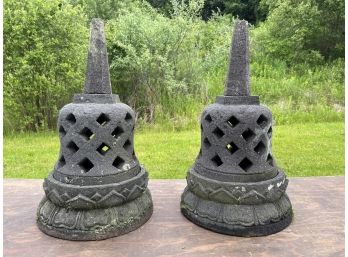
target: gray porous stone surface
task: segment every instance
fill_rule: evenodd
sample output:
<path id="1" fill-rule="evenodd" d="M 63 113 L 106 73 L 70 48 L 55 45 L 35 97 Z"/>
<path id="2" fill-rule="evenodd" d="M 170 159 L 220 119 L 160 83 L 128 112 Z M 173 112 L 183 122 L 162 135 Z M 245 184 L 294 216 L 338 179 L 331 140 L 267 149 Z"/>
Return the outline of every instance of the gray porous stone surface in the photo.
<path id="1" fill-rule="evenodd" d="M 248 25 L 246 21 L 236 21 L 231 49 L 230 62 L 225 87 L 225 95 L 216 97 L 216 103 L 209 105 L 204 109 L 201 119 L 201 149 L 192 168 L 187 173 L 187 186 L 182 196 L 181 203 L 181 210 L 184 216 L 196 224 L 211 230 L 221 233 L 239 236 L 262 236 L 278 232 L 288 226 L 291 222 L 293 214 L 291 203 L 286 193 L 288 182 L 285 174 L 277 165 L 272 152 L 272 113 L 267 107 L 260 104 L 258 96 L 250 96 L 249 73 L 249 64 Z"/>
<path id="2" fill-rule="evenodd" d="M 90 32 L 90 44 L 88 54 L 88 58 L 84 91 L 85 94 L 111 94 L 111 85 L 109 73 L 109 68 L 107 55 L 106 44 L 103 22 L 99 19 L 95 19 L 91 21 Z"/>
<path id="3" fill-rule="evenodd" d="M 232 44 L 230 51 L 230 61 L 227 74 L 225 92 L 225 96 L 250 96 L 249 77 L 249 46 L 248 29 L 246 21 L 241 21 L 235 26 L 233 39 Z"/>
<path id="4" fill-rule="evenodd" d="M 93 19 L 91 23 L 91 30 L 85 88 L 84 93 L 75 95 L 72 103 L 66 105 L 60 110 L 57 124 L 61 146 L 58 159 L 53 170 L 44 181 L 43 186 L 46 195 L 37 209 L 37 223 L 39 228 L 48 235 L 69 240 L 99 240 L 121 235 L 136 229 L 145 223 L 151 216 L 153 209 L 151 194 L 147 188 L 148 180 L 148 174 L 144 168 L 139 162 L 134 151 L 134 139 L 135 113 L 129 106 L 120 102 L 118 95 L 112 95 L 103 24 L 100 19 Z"/>

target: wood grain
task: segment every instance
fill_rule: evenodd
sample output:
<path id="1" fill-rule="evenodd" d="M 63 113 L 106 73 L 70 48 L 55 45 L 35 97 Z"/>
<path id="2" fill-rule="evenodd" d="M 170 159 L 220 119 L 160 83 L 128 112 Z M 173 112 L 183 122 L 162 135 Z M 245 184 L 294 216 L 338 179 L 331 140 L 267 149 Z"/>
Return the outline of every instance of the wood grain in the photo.
<path id="1" fill-rule="evenodd" d="M 186 184 L 185 180 L 150 180 L 149 186 L 154 202 L 154 214 L 146 224 L 139 229 L 124 236 L 96 242 L 75 242 L 62 240 L 50 237 L 38 230 L 35 223 L 36 208 L 43 195 L 42 180 L 16 179 L 4 179 L 4 256 L 39 256 L 91 256 L 95 257 L 112 256 L 132 256 L 136 257 L 149 256 L 265 256 L 344 256 L 344 177 L 312 177 L 310 178 L 290 178 L 289 186 L 287 191 L 293 205 L 295 216 L 293 223 L 286 229 L 279 233 L 265 237 L 253 238 L 244 238 L 228 236 L 215 233 L 196 226 L 184 218 L 179 211 L 180 196 Z"/>

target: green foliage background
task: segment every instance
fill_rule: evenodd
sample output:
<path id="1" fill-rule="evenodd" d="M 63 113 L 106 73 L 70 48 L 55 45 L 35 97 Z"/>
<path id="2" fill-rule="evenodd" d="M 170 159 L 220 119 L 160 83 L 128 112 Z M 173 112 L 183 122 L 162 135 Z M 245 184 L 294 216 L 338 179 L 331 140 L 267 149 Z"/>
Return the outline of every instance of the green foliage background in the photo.
<path id="1" fill-rule="evenodd" d="M 4 121 L 5 131 L 12 130 L 34 130 L 50 128 L 56 122 L 57 112 L 62 105 L 69 101 L 72 94 L 80 90 L 83 79 L 85 66 L 84 61 L 86 53 L 86 42 L 88 38 L 85 15 L 80 7 L 74 7 L 68 4 L 64 4 L 58 0 L 49 1 L 37 0 L 26 0 L 22 1 L 5 1 L 4 40 L 5 55 L 4 60 Z"/>
<path id="2" fill-rule="evenodd" d="M 139 125 L 158 126 L 173 129 L 184 129 L 196 126 L 202 107 L 214 101 L 215 96 L 223 93 L 223 89 L 234 17 L 246 18 L 251 22 L 251 69 L 252 93 L 261 96 L 262 102 L 270 106 L 278 124 L 301 122 L 344 121 L 344 2 L 337 0 L 290 0 L 216 1 L 212 0 L 164 1 L 71 0 L 29 0 L 17 1 L 5 0 L 4 11 L 4 123 L 5 133 L 16 131 L 33 131 L 54 129 L 58 110 L 71 100 L 73 93 L 81 92 L 84 81 L 88 40 L 88 23 L 91 18 L 98 17 L 105 19 L 111 78 L 114 92 L 120 94 L 122 100 L 132 106 L 137 112 Z"/>

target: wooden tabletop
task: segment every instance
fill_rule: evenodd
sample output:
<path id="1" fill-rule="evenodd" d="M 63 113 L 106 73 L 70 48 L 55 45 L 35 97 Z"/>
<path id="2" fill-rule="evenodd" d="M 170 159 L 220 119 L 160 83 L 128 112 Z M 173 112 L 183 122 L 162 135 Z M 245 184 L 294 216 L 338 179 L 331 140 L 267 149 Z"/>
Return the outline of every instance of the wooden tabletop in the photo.
<path id="1" fill-rule="evenodd" d="M 185 180 L 150 180 L 149 186 L 154 202 L 154 214 L 147 223 L 139 229 L 123 236 L 101 241 L 78 242 L 62 240 L 47 236 L 37 229 L 35 222 L 36 208 L 43 195 L 42 180 L 16 179 L 4 179 L 4 256 L 23 256 L 27 257 L 54 256 L 85 256 L 91 257 L 132 256 L 136 257 L 157 256 L 257 256 L 309 256 L 344 256 L 344 177 L 312 177 L 310 178 L 290 178 L 288 193 L 293 205 L 295 218 L 291 225 L 280 233 L 264 237 L 252 238 L 245 238 L 223 235 L 206 230 L 191 223 L 182 216 L 179 209 L 180 196 L 186 184 Z"/>

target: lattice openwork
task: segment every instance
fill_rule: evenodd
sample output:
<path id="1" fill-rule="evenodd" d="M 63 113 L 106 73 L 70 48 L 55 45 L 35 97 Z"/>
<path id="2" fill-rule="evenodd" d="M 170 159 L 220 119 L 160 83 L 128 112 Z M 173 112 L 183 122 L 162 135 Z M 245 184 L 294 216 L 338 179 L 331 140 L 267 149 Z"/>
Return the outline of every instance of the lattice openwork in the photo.
<path id="1" fill-rule="evenodd" d="M 108 111 L 104 111 L 98 110 L 88 113 L 82 111 L 78 109 L 72 112 L 62 112 L 59 119 L 58 127 L 61 145 L 60 157 L 56 165 L 56 169 L 63 173 L 68 173 L 72 175 L 98 175 L 102 171 L 102 175 L 115 173 L 124 171 L 129 169 L 137 163 L 134 151 L 133 142 L 134 119 L 131 112 L 121 109 L 113 110 L 112 108 Z"/>
<path id="2" fill-rule="evenodd" d="M 220 111 L 216 108 L 209 109 L 204 112 L 201 120 L 202 132 L 202 144 L 199 162 L 205 167 L 209 169 L 217 169 L 229 173 L 259 173 L 267 169 L 274 167 L 274 163 L 271 148 L 272 126 L 272 117 L 270 112 L 265 108 L 260 108 L 253 110 L 246 114 L 239 111 L 238 107 L 236 106 L 228 111 Z"/>

